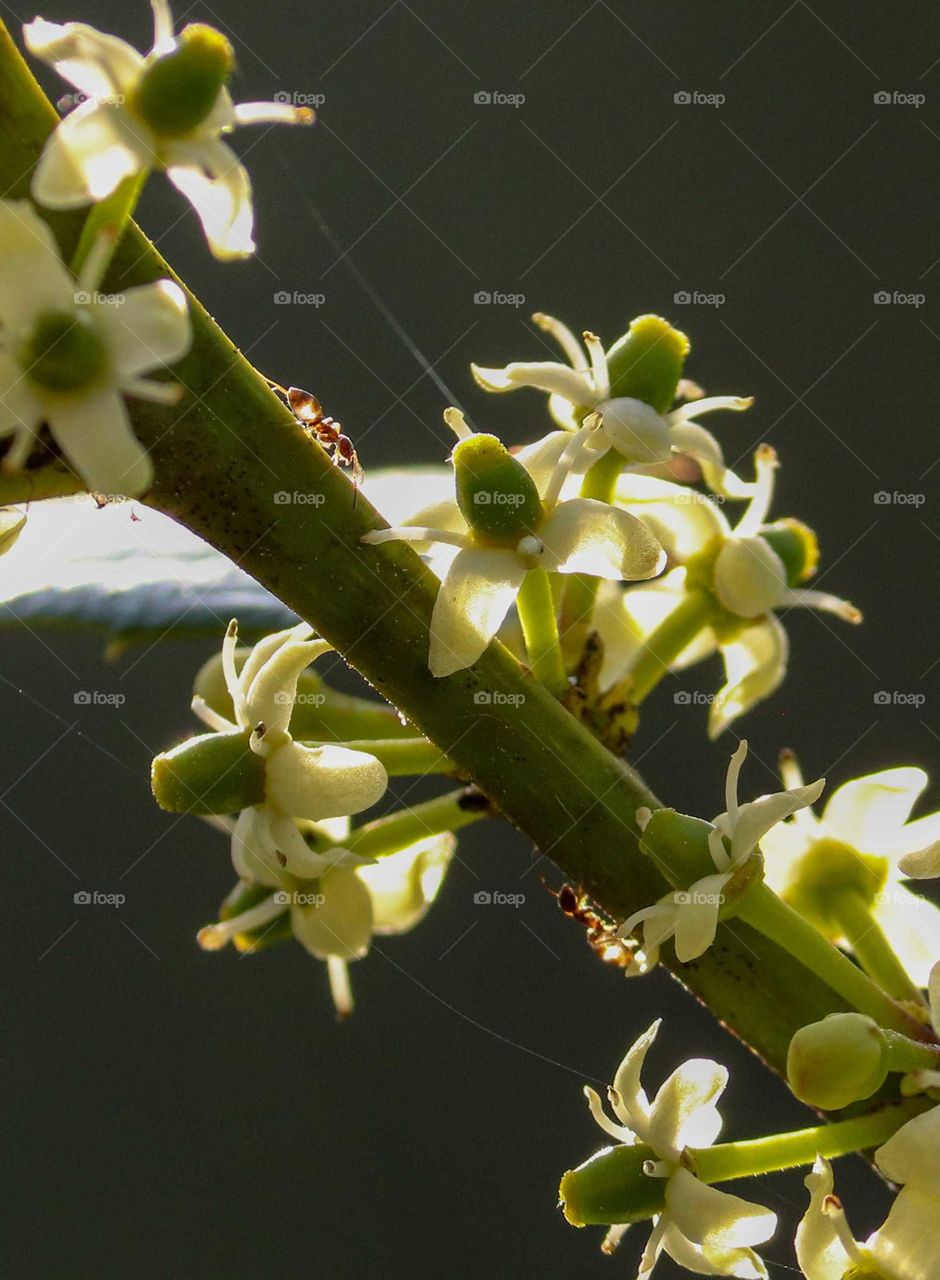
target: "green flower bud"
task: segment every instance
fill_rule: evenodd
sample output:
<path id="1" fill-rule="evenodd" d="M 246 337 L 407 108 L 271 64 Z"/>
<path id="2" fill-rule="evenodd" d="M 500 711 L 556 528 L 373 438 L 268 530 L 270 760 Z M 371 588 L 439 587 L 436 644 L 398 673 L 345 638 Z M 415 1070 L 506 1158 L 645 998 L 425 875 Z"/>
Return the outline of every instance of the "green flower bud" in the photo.
<path id="1" fill-rule="evenodd" d="M 569 1170 L 560 1181 L 559 1198 L 567 1221 L 576 1227 L 642 1221 L 663 1211 L 666 1179 L 647 1176 L 644 1172 L 644 1163 L 657 1157 L 648 1145 L 620 1145 L 602 1150 L 576 1169 Z"/>
<path id="2" fill-rule="evenodd" d="M 628 332 L 614 344 L 607 356 L 610 385 L 610 399 L 629 397 L 649 404 L 662 415 L 671 408 L 689 349 L 688 338 L 656 315 L 643 315 L 632 321 Z"/>
<path id="3" fill-rule="evenodd" d="M 784 518 L 760 530 L 760 535 L 778 555 L 787 570 L 787 586 L 795 587 L 806 581 L 815 573 L 819 558 L 818 542 L 812 529 L 800 521 L 793 518 Z"/>
<path id="4" fill-rule="evenodd" d="M 244 808 L 263 803 L 265 796 L 265 759 L 251 750 L 249 744 L 250 732 L 240 730 L 229 733 L 211 733 L 191 738 L 170 751 L 157 755 L 152 763 L 151 778 L 153 794 L 160 807 L 171 812 L 206 815 L 235 813 Z"/>
<path id="5" fill-rule="evenodd" d="M 796 1097 L 809 1105 L 828 1111 L 840 1109 L 874 1094 L 885 1081 L 889 1070 L 889 1042 L 881 1028 L 869 1017 L 855 1012 L 831 1015 L 798 1031 L 791 1040 L 787 1061 L 788 1082 Z"/>
<path id="6" fill-rule="evenodd" d="M 514 548 L 524 536 L 537 535 L 543 520 L 544 513 L 535 482 L 527 470 L 496 437 L 488 434 L 473 434 L 460 441 L 453 451 L 452 458 L 455 470 L 457 503 L 468 525 L 479 542 L 497 547 Z"/>
<path id="7" fill-rule="evenodd" d="M 171 51 L 156 56 L 142 75 L 130 106 L 155 134 L 171 137 L 182 137 L 194 131 L 210 114 L 234 67 L 234 50 L 226 37 L 212 27 L 197 23 L 188 25 L 175 41 Z"/>
<path id="8" fill-rule="evenodd" d="M 91 315 L 82 309 L 43 312 L 38 318 L 30 335 L 22 345 L 18 354 L 26 379 L 35 386 L 46 392 L 66 394 L 90 389 L 106 375 L 110 362 L 107 346 L 95 329 Z"/>

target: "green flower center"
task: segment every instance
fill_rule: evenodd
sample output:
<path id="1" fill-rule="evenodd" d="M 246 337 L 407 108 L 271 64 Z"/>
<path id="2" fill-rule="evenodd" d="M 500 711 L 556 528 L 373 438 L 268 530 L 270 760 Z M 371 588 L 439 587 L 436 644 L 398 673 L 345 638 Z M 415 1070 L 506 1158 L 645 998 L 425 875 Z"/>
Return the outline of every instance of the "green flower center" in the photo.
<path id="1" fill-rule="evenodd" d="M 859 893 L 870 907 L 887 882 L 888 866 L 884 858 L 860 853 L 846 844 L 830 838 L 824 838 L 813 842 L 794 869 L 793 879 L 782 896 L 794 908 L 828 932 L 837 927 L 830 919 L 829 903 L 847 892 Z"/>
<path id="2" fill-rule="evenodd" d="M 524 466 L 493 435 L 475 434 L 458 443 L 453 453 L 458 506 L 477 542 L 485 546 L 514 549 L 525 536 L 537 536 L 544 519 L 544 511 L 534 480 Z"/>
<path id="3" fill-rule="evenodd" d="M 760 529 L 760 535 L 778 555 L 786 568 L 788 586 L 795 587 L 809 579 L 815 572 L 819 558 L 818 542 L 812 529 L 794 518 L 784 518 Z"/>
<path id="4" fill-rule="evenodd" d="M 187 136 L 204 122 L 216 104 L 220 90 L 227 84 L 234 66 L 234 51 L 228 40 L 214 28 L 201 24 L 191 24 L 182 31 L 171 50 L 154 58 L 141 77 L 130 106 L 154 133 L 171 138 Z"/>
<path id="5" fill-rule="evenodd" d="M 30 335 L 20 348 L 19 358 L 28 381 L 45 392 L 70 393 L 89 389 L 101 380 L 108 371 L 110 361 L 107 346 L 94 328 L 91 315 L 81 307 L 73 310 L 49 311 L 39 316 Z"/>

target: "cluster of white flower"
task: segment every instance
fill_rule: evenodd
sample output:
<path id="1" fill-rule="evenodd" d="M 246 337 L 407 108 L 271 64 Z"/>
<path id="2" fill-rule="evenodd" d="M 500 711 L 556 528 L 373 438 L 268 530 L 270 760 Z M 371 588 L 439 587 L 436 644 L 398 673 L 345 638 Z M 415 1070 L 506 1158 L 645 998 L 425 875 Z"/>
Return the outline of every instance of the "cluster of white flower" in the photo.
<path id="1" fill-rule="evenodd" d="M 192 710 L 215 732 L 247 734 L 249 748 L 264 761 L 264 796 L 262 802 L 244 809 L 235 820 L 216 820 L 231 836 L 231 859 L 240 881 L 227 902 L 223 919 L 203 929 L 199 936 L 202 947 L 213 951 L 233 941 L 247 951 L 253 949 L 279 920 L 288 918 L 293 935 L 312 955 L 327 962 L 334 1001 L 340 1015 L 353 1007 L 346 966 L 367 954 L 373 935 L 405 932 L 421 920 L 436 895 L 454 851 L 454 837 L 449 833 L 422 838 L 377 860 L 362 857 L 345 847 L 350 816 L 371 807 L 384 796 L 388 782 L 386 770 L 374 755 L 333 743 L 306 745 L 291 738 L 290 727 L 301 672 L 332 648 L 305 624 L 270 635 L 249 650 L 237 651 L 237 624 L 231 622 L 222 646 L 222 668 L 234 718 L 227 718 L 196 694 Z"/>

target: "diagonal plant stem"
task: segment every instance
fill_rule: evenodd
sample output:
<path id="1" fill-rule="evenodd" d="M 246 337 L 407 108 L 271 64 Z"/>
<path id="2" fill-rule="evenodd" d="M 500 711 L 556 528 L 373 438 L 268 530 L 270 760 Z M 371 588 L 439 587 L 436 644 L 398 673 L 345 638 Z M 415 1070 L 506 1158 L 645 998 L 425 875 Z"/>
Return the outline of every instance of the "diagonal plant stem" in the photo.
<path id="1" fill-rule="evenodd" d="M 607 751 L 496 643 L 471 668 L 442 679 L 432 678 L 427 667 L 430 616 L 439 583 L 412 549 L 399 542 L 363 547 L 361 535 L 384 522 L 307 434 L 196 300 L 191 298 L 194 349 L 172 370 L 188 390 L 178 406 L 131 402 L 133 427 L 153 458 L 156 480 L 147 500 L 216 546 L 317 628 L 346 659 L 491 798 L 492 803 L 616 920 L 654 901 L 668 888 L 663 876 L 639 848 L 636 810 L 660 805 L 638 774 Z M 820 977 L 746 924 L 737 920 L 694 965 L 681 966 L 665 955 L 686 985 L 778 1071 L 784 1070 L 789 1039 L 799 1027 L 847 1007 Z M 58 118 L 4 30 L 0 28 L 0 188 L 8 198 L 24 198 L 43 143 Z M 133 223 L 121 237 L 107 283 L 115 291 L 173 274 Z M 0 502 L 77 491 L 82 487 L 60 461 L 0 480 Z M 66 259 L 74 253 L 83 225 L 82 211 L 48 216 Z M 275 496 L 286 488 L 320 494 L 319 503 L 279 504 Z"/>

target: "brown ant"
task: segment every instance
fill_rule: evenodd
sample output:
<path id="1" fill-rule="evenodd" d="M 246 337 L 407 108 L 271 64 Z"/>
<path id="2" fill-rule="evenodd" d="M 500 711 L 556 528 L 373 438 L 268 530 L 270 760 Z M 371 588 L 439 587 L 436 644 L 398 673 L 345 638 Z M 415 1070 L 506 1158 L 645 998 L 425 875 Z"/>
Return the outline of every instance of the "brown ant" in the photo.
<path id="1" fill-rule="evenodd" d="M 621 969 L 628 969 L 634 960 L 628 944 L 618 937 L 614 926 L 596 913 L 590 906 L 590 900 L 581 887 L 566 882 L 557 891 L 543 880 L 543 884 L 556 899 L 559 907 L 566 916 L 575 920 L 585 928 L 587 942 L 598 958 Z"/>
<path id="2" fill-rule="evenodd" d="M 335 465 L 350 468 L 353 484 L 358 488 L 363 479 L 363 473 L 356 450 L 351 439 L 343 433 L 342 424 L 329 415 L 324 415 L 320 402 L 311 392 L 292 386 L 286 389 L 268 378 L 270 385 L 282 394 L 295 417 L 328 453 Z"/>

